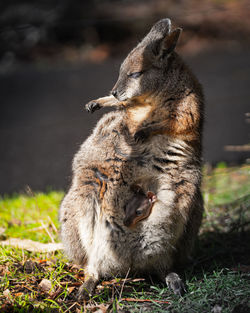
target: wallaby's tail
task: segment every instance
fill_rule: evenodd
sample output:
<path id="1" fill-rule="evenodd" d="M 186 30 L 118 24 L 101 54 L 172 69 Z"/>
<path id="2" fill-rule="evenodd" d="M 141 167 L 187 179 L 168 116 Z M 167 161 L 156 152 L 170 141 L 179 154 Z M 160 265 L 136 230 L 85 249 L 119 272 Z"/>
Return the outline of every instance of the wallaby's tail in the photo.
<path id="1" fill-rule="evenodd" d="M 86 188 L 81 189 L 72 187 L 70 191 L 66 195 L 61 204 L 59 215 L 59 219 L 61 224 L 61 228 L 60 235 L 66 253 L 71 260 L 78 264 L 83 265 L 86 261 L 86 246 L 91 244 L 93 229 L 95 225 L 95 219 L 97 215 L 99 205 L 96 199 L 95 193 L 90 190 Z"/>

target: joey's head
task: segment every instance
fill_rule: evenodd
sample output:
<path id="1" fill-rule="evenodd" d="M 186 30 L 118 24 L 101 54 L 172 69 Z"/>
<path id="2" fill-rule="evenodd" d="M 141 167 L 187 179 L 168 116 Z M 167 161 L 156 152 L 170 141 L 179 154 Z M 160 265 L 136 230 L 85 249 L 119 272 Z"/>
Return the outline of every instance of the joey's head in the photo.
<path id="1" fill-rule="evenodd" d="M 166 73 L 171 63 L 169 59 L 174 50 L 181 32 L 180 27 L 171 31 L 171 21 L 168 19 L 162 19 L 155 24 L 146 36 L 129 54 L 121 65 L 118 80 L 112 90 L 112 95 L 116 97 L 120 101 L 124 101 L 135 98 L 143 97 L 143 98 L 151 95 L 158 91 L 166 79 Z"/>
<path id="2" fill-rule="evenodd" d="M 157 199 L 156 195 L 153 192 L 149 191 L 145 195 L 142 190 L 140 190 L 130 199 L 125 207 L 125 217 L 123 221 L 125 226 L 129 227 L 133 227 L 135 225 L 140 221 L 146 218 L 150 215 L 153 204 Z"/>

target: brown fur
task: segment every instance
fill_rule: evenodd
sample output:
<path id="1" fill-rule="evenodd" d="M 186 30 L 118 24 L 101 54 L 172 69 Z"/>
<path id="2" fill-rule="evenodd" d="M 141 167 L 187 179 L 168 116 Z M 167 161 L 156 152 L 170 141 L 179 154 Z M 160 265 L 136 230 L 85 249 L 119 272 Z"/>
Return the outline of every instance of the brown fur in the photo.
<path id="1" fill-rule="evenodd" d="M 181 294 L 184 289 L 183 285 L 177 274 L 170 273 L 174 267 L 185 262 L 189 257 L 202 219 L 203 205 L 200 189 L 201 179 L 201 139 L 203 115 L 203 97 L 201 87 L 192 73 L 174 50 L 181 31 L 178 29 L 171 31 L 169 19 L 164 19 L 155 24 L 149 33 L 136 48 L 132 50 L 121 66 L 118 80 L 112 91 L 113 95 L 92 101 L 86 105 L 87 110 L 92 112 L 104 106 L 115 106 L 119 110 L 107 114 L 100 120 L 92 134 L 83 144 L 74 159 L 72 186 L 63 201 L 60 209 L 61 235 L 67 254 L 76 262 L 86 265 L 88 279 L 80 290 L 79 295 L 84 298 L 93 292 L 96 284 L 100 278 L 115 275 L 126 275 L 129 269 L 132 273 L 154 273 L 165 279 L 167 283 L 176 293 Z M 130 229 L 123 224 L 124 208 L 133 195 L 130 187 L 138 183 L 147 190 L 151 190 L 158 198 L 150 215 Z"/>
<path id="2" fill-rule="evenodd" d="M 156 195 L 150 191 L 149 190 L 146 194 L 141 187 L 137 185 L 138 186 L 133 186 L 134 194 L 129 200 L 125 207 L 124 212 L 125 210 L 125 216 L 123 221 L 125 226 L 129 227 L 133 227 L 139 222 L 147 218 L 151 213 L 151 212 L 153 205 L 157 199 Z"/>

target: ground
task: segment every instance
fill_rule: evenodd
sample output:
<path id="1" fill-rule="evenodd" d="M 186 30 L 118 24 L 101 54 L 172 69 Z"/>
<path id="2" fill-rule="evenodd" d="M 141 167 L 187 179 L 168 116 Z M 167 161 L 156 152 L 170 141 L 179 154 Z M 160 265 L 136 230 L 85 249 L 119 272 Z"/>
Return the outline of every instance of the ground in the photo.
<path id="1" fill-rule="evenodd" d="M 84 279 L 84 270 L 69 262 L 60 250 L 52 252 L 30 252 L 24 249 L 18 249 L 8 246 L 0 246 L 0 312 L 7 312 L 215 312 L 229 312 L 240 313 L 249 312 L 250 306 L 249 300 L 250 284 L 250 221 L 249 217 L 250 197 L 250 166 L 227 167 L 222 163 L 213 169 L 208 166 L 204 166 L 203 192 L 205 207 L 204 217 L 193 261 L 182 273 L 188 292 L 181 298 L 175 296 L 163 285 L 156 281 L 146 280 L 142 277 L 130 278 L 129 273 L 127 278 L 114 277 L 111 281 L 103 281 L 98 285 L 96 295 L 87 302 L 83 303 L 78 303 L 75 297 L 78 288 Z M 28 188 L 26 194 L 18 194 L 0 199 L 0 236 L 2 241 L 11 238 L 29 239 L 42 243 L 51 243 L 59 241 L 58 233 L 59 225 L 57 219 L 58 208 L 64 192 L 50 191 L 46 193 L 34 193 Z M 43 250 L 37 243 L 37 248 Z"/>

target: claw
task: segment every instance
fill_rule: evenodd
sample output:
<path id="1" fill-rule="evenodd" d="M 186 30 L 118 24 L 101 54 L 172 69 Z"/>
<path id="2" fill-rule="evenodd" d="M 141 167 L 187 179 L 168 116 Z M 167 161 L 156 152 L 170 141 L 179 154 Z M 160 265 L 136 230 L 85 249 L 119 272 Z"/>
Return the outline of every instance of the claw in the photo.
<path id="1" fill-rule="evenodd" d="M 88 103 L 85 105 L 85 108 L 88 112 L 93 113 L 95 111 L 100 109 L 101 107 L 99 103 L 94 101 L 92 101 Z"/>
<path id="2" fill-rule="evenodd" d="M 178 274 L 171 272 L 173 273 L 169 273 L 166 277 L 166 281 L 167 285 L 174 293 L 175 294 L 179 296 L 183 296 L 186 292 L 186 289 L 184 284 Z"/>
<path id="3" fill-rule="evenodd" d="M 93 294 L 96 286 L 98 282 L 98 281 L 92 278 L 90 278 L 84 282 L 80 287 L 78 291 L 77 296 L 78 301 L 80 301 L 89 300 L 90 298 Z"/>

